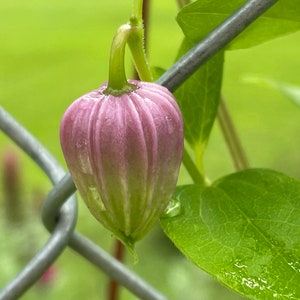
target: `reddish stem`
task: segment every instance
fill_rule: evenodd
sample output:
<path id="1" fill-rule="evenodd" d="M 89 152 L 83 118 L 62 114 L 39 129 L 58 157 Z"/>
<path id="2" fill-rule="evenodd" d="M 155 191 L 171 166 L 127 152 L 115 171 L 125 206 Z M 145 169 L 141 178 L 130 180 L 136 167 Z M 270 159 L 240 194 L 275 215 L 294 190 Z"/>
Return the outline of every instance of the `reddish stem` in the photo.
<path id="1" fill-rule="evenodd" d="M 147 43 L 149 22 L 150 6 L 150 1 L 148 0 L 144 0 L 143 3 L 143 10 L 142 15 L 144 26 L 144 44 L 146 50 L 147 48 Z"/>
<path id="2" fill-rule="evenodd" d="M 111 280 L 108 287 L 108 300 L 115 300 L 119 299 L 119 293 L 120 287 L 117 281 L 113 280 Z M 123 244 L 118 240 L 115 241 L 114 257 L 118 260 L 122 262 L 124 258 L 125 254 L 125 248 Z"/>
<path id="3" fill-rule="evenodd" d="M 21 185 L 20 174 L 21 170 L 18 157 L 12 149 L 8 149 L 3 156 L 3 190 L 5 203 L 5 211 L 8 222 L 13 223 L 20 223 L 22 220 L 21 197 Z"/>

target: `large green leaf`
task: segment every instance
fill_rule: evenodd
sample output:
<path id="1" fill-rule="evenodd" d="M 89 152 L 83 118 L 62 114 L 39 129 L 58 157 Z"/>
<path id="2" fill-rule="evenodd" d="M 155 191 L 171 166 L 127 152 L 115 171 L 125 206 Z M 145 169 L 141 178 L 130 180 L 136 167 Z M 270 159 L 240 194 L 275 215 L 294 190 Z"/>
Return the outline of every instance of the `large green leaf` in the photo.
<path id="1" fill-rule="evenodd" d="M 274 38 L 296 31 L 300 29 L 300 7 L 299 0 L 280 0 L 263 15 L 254 22 L 228 45 L 226 49 L 234 49 L 251 47 Z M 195 41 L 199 41 L 219 25 L 230 15 L 237 9 L 245 3 L 245 0 L 233 0 L 229 1 L 219 0 L 199 0 L 183 8 L 178 15 L 177 20 L 183 31 L 186 36 Z"/>
<path id="2" fill-rule="evenodd" d="M 196 153 L 198 165 L 201 169 L 202 161 L 202 155 L 210 134 L 217 112 L 221 89 L 224 53 L 220 52 L 202 66 L 187 80 L 183 83 L 175 93 L 175 96 L 178 102 L 182 112 L 184 120 L 184 124 L 185 138 Z M 188 39 L 184 39 L 179 52 L 179 57 L 188 51 L 195 44 Z"/>
<path id="3" fill-rule="evenodd" d="M 270 170 L 258 169 L 253 169 L 230 175 L 221 179 L 208 188 L 194 185 L 179 187 L 176 192 L 173 202 L 175 208 L 170 207 L 161 219 L 161 223 L 165 232 L 180 250 L 195 264 L 215 277 L 230 288 L 251 299 L 300 299 L 300 182 L 285 175 Z"/>

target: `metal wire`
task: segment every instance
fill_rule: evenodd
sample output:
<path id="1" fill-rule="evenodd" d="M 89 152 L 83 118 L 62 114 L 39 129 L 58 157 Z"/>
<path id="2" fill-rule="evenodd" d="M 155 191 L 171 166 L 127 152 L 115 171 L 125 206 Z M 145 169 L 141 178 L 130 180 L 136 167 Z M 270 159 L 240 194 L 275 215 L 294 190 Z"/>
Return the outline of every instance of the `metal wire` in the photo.
<path id="1" fill-rule="evenodd" d="M 55 211 L 56 226 L 48 241 L 41 250 L 37 253 L 20 273 L 4 288 L 0 294 L 0 299 L 7 300 L 16 299 L 22 295 L 30 286 L 34 284 L 57 258 L 66 247 L 75 227 L 77 216 L 77 203 L 74 196 L 67 200 L 60 209 Z M 58 183 L 61 178 L 64 174 L 63 170 L 49 152 L 27 131 L 19 124 L 0 106 L 0 128 L 5 133 L 41 167 L 54 184 Z M 44 218 L 50 217 L 54 219 L 52 213 Z"/>
<path id="2" fill-rule="evenodd" d="M 159 78 L 157 82 L 162 85 L 163 85 L 173 92 L 203 64 L 220 50 L 240 33 L 274 4 L 279 0 L 249 0 L 239 9 L 234 13 L 199 43 L 189 51 L 181 58 L 167 71 Z"/>
<path id="3" fill-rule="evenodd" d="M 36 162 L 54 184 L 54 188 L 50 191 L 43 204 L 41 214 L 44 225 L 51 233 L 47 242 L 25 267 L 0 293 L 0 300 L 10 300 L 17 299 L 31 287 L 57 258 L 68 245 L 112 278 L 117 281 L 141 299 L 150 300 L 163 300 L 167 299 L 141 278 L 132 272 L 122 264 L 88 239 L 75 231 L 77 216 L 77 201 L 73 194 L 76 189 L 70 175 L 65 173 L 61 166 L 45 148 L 27 131 L 19 124 L 0 106 L 0 129 L 8 136 Z M 158 81 L 172 91 L 176 89 L 204 63 L 221 49 L 278 0 L 250 0 L 225 21 L 208 36 L 173 65 Z"/>

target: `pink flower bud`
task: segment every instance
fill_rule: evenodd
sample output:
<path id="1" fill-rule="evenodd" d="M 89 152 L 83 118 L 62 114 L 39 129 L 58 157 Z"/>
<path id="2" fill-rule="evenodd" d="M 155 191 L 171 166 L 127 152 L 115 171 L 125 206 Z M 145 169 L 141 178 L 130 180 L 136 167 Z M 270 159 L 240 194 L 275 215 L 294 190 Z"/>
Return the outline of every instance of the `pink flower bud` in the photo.
<path id="1" fill-rule="evenodd" d="M 115 234 L 126 245 L 132 248 L 135 242 L 143 237 L 155 223 L 167 205 L 171 197 L 177 181 L 183 148 L 183 123 L 181 114 L 173 95 L 165 88 L 157 84 L 131 80 L 130 83 L 135 85 L 136 89 L 129 93 L 116 96 L 105 94 L 106 82 L 98 89 L 83 96 L 74 102 L 66 111 L 61 122 L 60 135 L 62 149 L 69 169 L 75 183 L 83 199 L 94 217 Z"/>

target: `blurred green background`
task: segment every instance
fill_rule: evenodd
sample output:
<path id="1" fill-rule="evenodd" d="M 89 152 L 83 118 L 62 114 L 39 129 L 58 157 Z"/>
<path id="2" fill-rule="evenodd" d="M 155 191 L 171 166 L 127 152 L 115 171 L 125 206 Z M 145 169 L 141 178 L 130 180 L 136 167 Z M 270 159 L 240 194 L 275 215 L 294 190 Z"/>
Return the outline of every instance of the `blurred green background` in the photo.
<path id="1" fill-rule="evenodd" d="M 116 28 L 127 21 L 131 8 L 131 0 L 99 1 L 92 0 L 82 1 L 60 1 L 15 0 L 2 2 L 0 6 L 0 104 L 45 145 L 61 163 L 65 166 L 59 143 L 58 132 L 61 116 L 69 104 L 81 95 L 98 87 L 107 79 L 110 44 Z M 300 109 L 277 91 L 247 83 L 243 78 L 257 74 L 298 85 L 300 86 L 300 32 L 270 42 L 254 48 L 226 53 L 223 92 L 252 166 L 272 168 L 300 179 Z M 126 258 L 128 266 L 171 299 L 239 299 L 239 297 L 217 283 L 182 257 L 157 227 L 136 247 L 141 261 L 134 266 L 131 257 Z M 0 289 L 18 272 L 24 263 L 47 239 L 49 235 L 41 225 L 38 214 L 38 206 L 51 187 L 50 182 L 34 163 L 18 150 L 6 136 L 0 133 L 0 158 L 9 150 L 16 153 L 21 170 L 23 211 L 29 220 L 22 224 L 22 228 L 5 225 L 3 206 L 3 186 L 0 191 L 2 206 L 0 213 Z M 107 278 L 104 274 L 68 248 L 55 264 L 55 279 L 48 285 L 38 285 L 27 293 L 22 299 L 100 299 L 105 299 Z M 183 35 L 175 21 L 177 9 L 175 1 L 165 1 L 153 0 L 151 7 L 151 18 L 149 30 L 149 59 L 152 66 L 170 68 Z M 214 179 L 234 171 L 230 157 L 216 121 L 205 157 L 205 169 L 210 179 Z M 90 216 L 84 205 L 80 202 L 77 229 L 109 252 L 113 249 L 113 240 L 110 234 Z M 178 183 L 189 183 L 190 179 L 183 169 Z M 137 299 L 122 288 L 122 299 Z M 128 58 L 128 75 L 131 71 L 130 62 Z M 0 164 L 3 170 L 3 158 Z"/>

